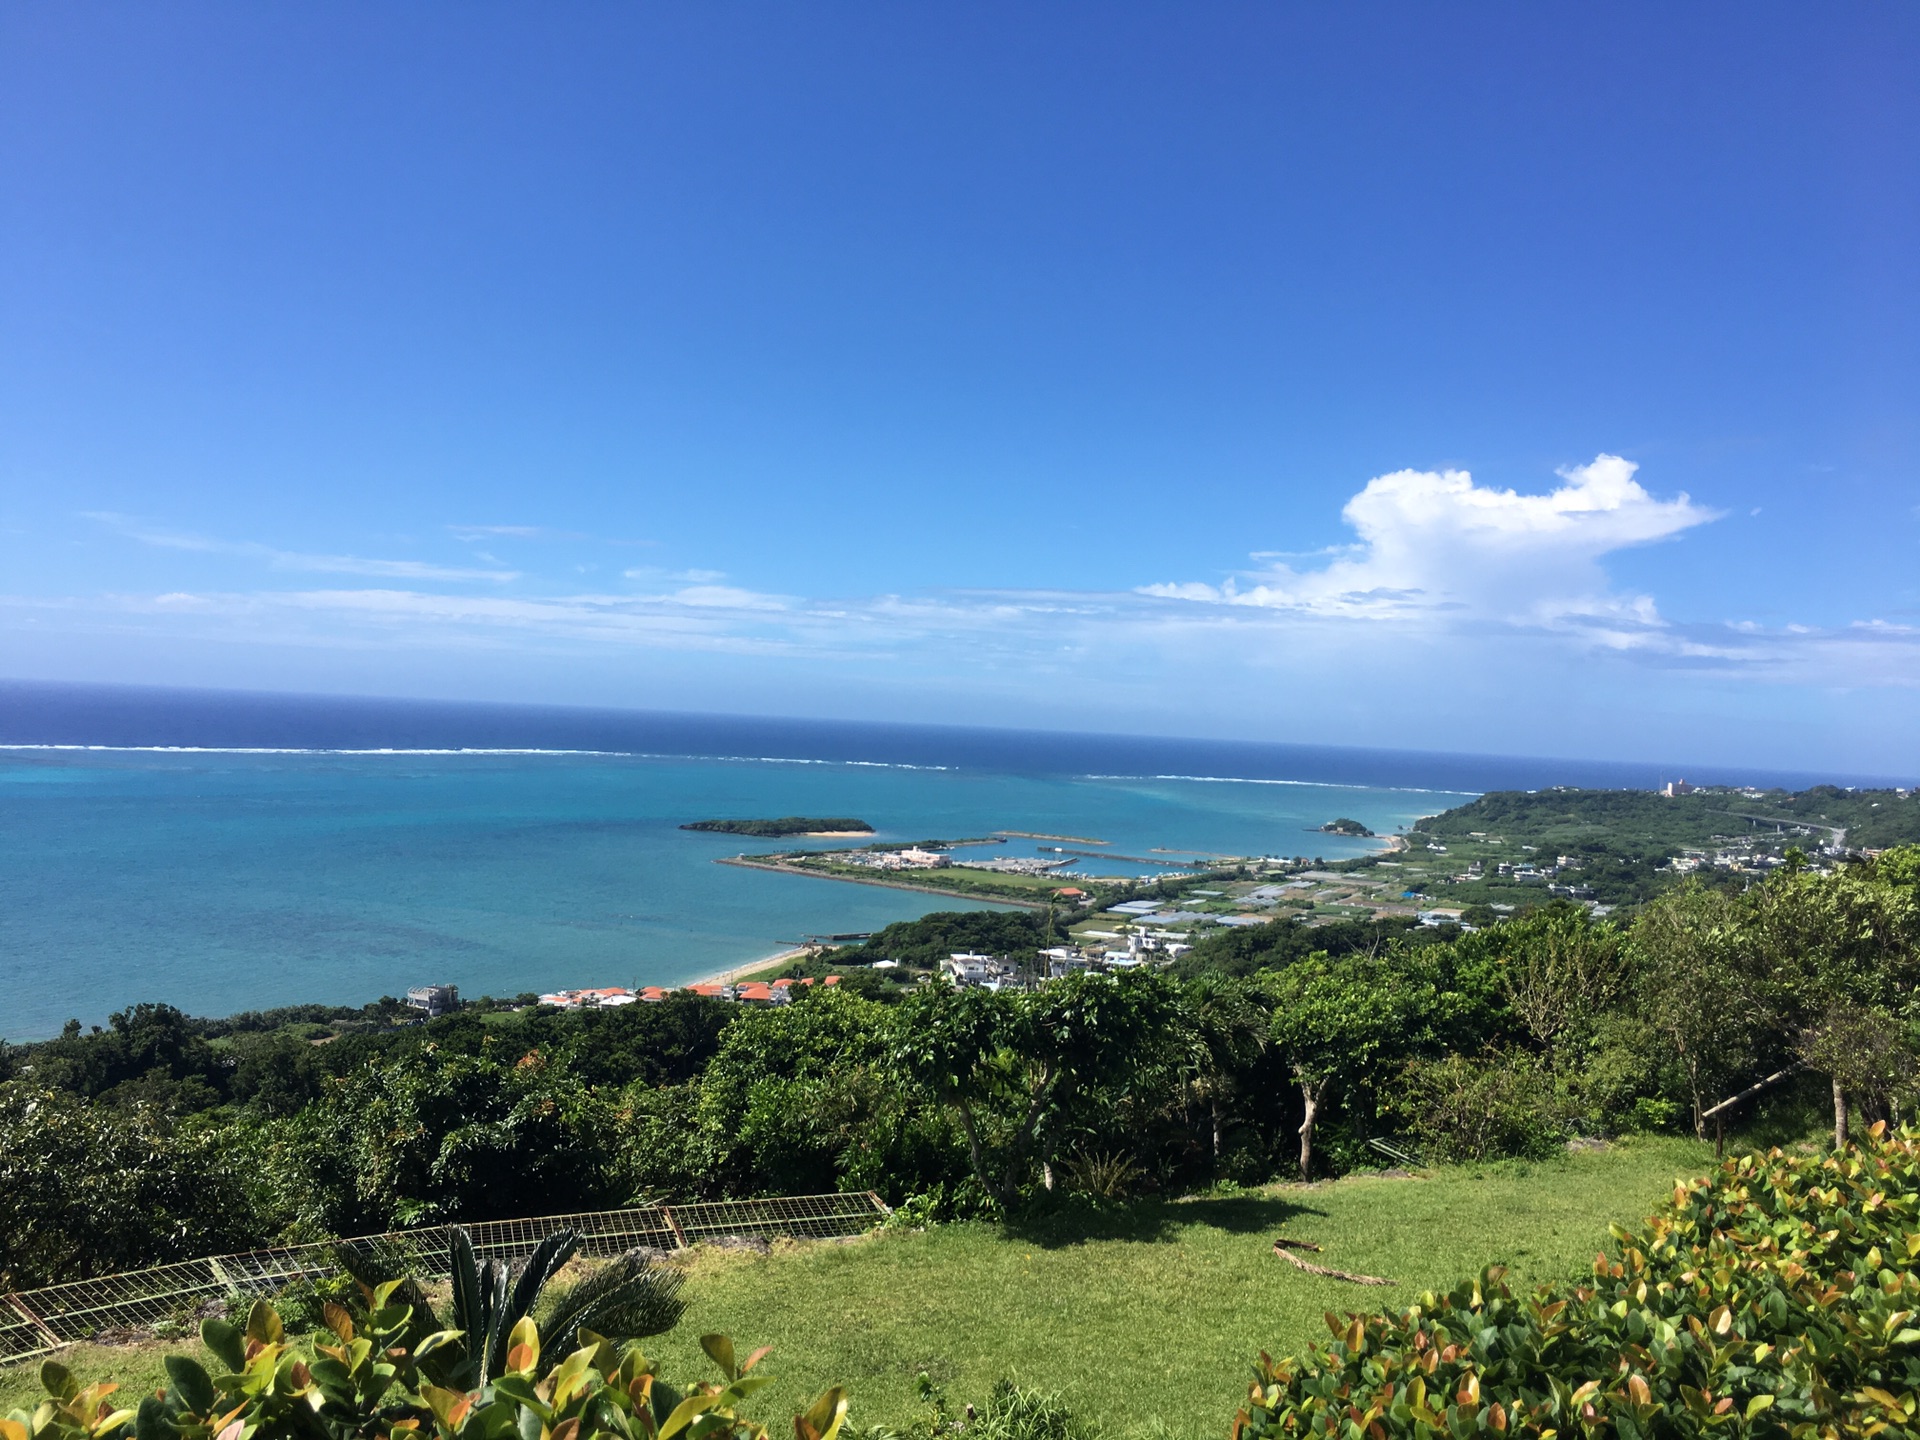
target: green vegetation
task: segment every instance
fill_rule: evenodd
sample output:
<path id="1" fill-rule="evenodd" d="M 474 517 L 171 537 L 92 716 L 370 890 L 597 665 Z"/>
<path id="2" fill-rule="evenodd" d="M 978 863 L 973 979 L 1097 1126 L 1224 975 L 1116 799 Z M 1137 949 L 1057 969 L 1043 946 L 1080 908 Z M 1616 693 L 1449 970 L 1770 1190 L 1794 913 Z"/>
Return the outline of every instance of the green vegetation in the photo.
<path id="1" fill-rule="evenodd" d="M 1554 883 L 1604 904 L 1643 904 L 1681 881 L 1671 862 L 1694 859 L 1703 882 L 1743 890 L 1795 847 L 1810 854 L 1842 841 L 1852 851 L 1920 843 L 1920 796 L 1893 790 L 1850 791 L 1824 785 L 1801 792 L 1704 789 L 1673 796 L 1648 791 L 1557 788 L 1535 792 L 1494 792 L 1414 825 L 1405 853 L 1347 863 L 1356 870 L 1373 870 L 1386 859 L 1399 880 L 1458 906 L 1541 904 Z"/>
<path id="2" fill-rule="evenodd" d="M 1637 1233 L 1617 1229 L 1613 1254 L 1596 1260 L 1590 1279 L 1545 1288 L 1523 1300 L 1498 1269 L 1397 1313 L 1329 1321 L 1336 1337 L 1303 1359 L 1263 1360 L 1236 1434 L 1254 1438 L 1357 1433 L 1385 1435 L 1612 1433 L 1623 1435 L 1912 1436 L 1920 1402 L 1920 1330 L 1910 1326 L 1920 1282 L 1915 1266 L 1914 1223 L 1920 1216 L 1920 1146 L 1909 1132 L 1887 1139 L 1878 1127 L 1865 1145 L 1822 1159 L 1773 1154 L 1729 1162 L 1708 1179 L 1679 1188 L 1662 1212 Z"/>
<path id="3" fill-rule="evenodd" d="M 1373 838 L 1375 833 L 1361 822 L 1350 818 L 1342 817 L 1326 823 L 1317 828 L 1322 832 L 1357 838 Z"/>
<path id="4" fill-rule="evenodd" d="M 516 1268 L 496 1259 L 479 1262 L 468 1230 L 450 1226 L 450 1301 L 442 1317 L 418 1280 L 404 1275 L 393 1296 L 412 1312 L 398 1335 L 415 1353 L 432 1382 L 464 1391 L 479 1388 L 513 1368 L 511 1351 L 539 1306 L 539 1329 L 552 1356 L 570 1355 L 589 1333 L 626 1339 L 643 1338 L 671 1329 L 686 1308 L 679 1296 L 685 1272 L 630 1250 L 568 1286 L 548 1288 L 580 1248 L 582 1237 L 572 1229 L 553 1232 Z M 379 1275 L 404 1268 L 380 1244 L 371 1255 L 343 1245 L 339 1253 L 364 1294 L 386 1283 Z M 329 1327 L 336 1318 L 323 1309 Z"/>
<path id="5" fill-rule="evenodd" d="M 899 985 L 850 962 L 982 949 L 1028 961 L 1073 913 L 954 914 L 893 928 L 822 963 L 853 979 L 762 1008 L 693 999 L 576 1015 L 491 1005 L 410 1027 L 378 1028 L 377 1011 L 291 1015 L 277 1031 L 148 1005 L 0 1056 L 0 1285 L 15 1288 L 272 1241 L 686 1198 L 874 1189 L 901 1211 L 891 1232 L 866 1244 L 696 1258 L 690 1316 L 660 1343 L 684 1358 L 690 1331 L 717 1323 L 792 1351 L 794 1385 L 848 1379 L 878 1396 L 872 1418 L 906 1423 L 919 1370 L 979 1394 L 1002 1374 L 1067 1391 L 1072 1414 L 1118 1432 L 1219 1433 L 1234 1372 L 1257 1347 L 1296 1349 L 1319 1310 L 1353 1305 L 1354 1292 L 1269 1254 L 1274 1232 L 1324 1246 L 1328 1265 L 1437 1288 L 1493 1259 L 1517 1266 L 1400 1315 L 1338 1324 L 1336 1344 L 1300 1362 L 1274 1362 L 1242 1431 L 1307 1437 L 1333 1391 L 1389 1433 L 1416 1433 L 1429 1409 L 1450 1434 L 1596 1427 L 1618 1435 L 1845 1433 L 1909 1433 L 1920 1368 L 1908 1234 L 1920 1227 L 1920 1147 L 1872 1135 L 1864 1157 L 1845 1147 L 1920 1102 L 1920 846 L 1818 869 L 1797 851 L 1737 884 L 1688 879 L 1611 920 L 1565 899 L 1472 930 L 1375 919 L 1245 926 L 1201 943 L 1175 968 L 1075 974 L 1026 989 Z M 508 1371 L 532 1371 L 519 1328 L 558 1252 L 536 1265 L 522 1306 L 504 1276 L 471 1267 L 450 1328 L 486 1336 L 484 1352 L 425 1338 L 426 1300 L 376 1296 L 353 1324 L 402 1341 L 390 1382 L 426 1404 L 436 1436 L 499 1440 L 521 1422 Z M 370 1433 L 372 1372 L 285 1366 L 286 1384 L 229 1362 L 239 1332 L 214 1329 L 218 1376 L 178 1367 L 145 1436 L 193 1435 L 212 1404 L 251 1406 L 269 1440 L 311 1380 L 337 1440 Z M 1525 1302 L 1502 1286 L 1562 1278 L 1604 1217 L 1629 1218 L 1726 1128 L 1799 1140 L 1830 1116 L 1837 1160 L 1769 1158 L 1683 1194 L 1651 1230 L 1622 1241 L 1593 1284 Z M 1076 1440 L 1067 1416 L 1034 1397 L 999 1390 L 980 1440 Z M 52 1440 L 114 1431 L 79 1384 L 53 1375 L 60 1401 L 30 1423 Z M 1211 887 L 1223 906 L 1284 902 L 1297 891 L 1237 877 Z M 1423 1179 L 1347 1178 L 1390 1157 L 1458 1163 Z M 570 1371 L 593 1391 L 631 1357 L 593 1348 Z M 473 1384 L 498 1372 L 490 1395 L 438 1404 L 420 1385 Z M 284 1343 L 258 1315 L 260 1354 Z M 539 1314 L 565 1331 L 563 1297 Z"/>
<path id="6" fill-rule="evenodd" d="M 1324 1332 L 1323 1312 L 1350 1310 L 1370 1292 L 1286 1267 L 1270 1250 L 1276 1233 L 1321 1243 L 1328 1264 L 1394 1278 L 1394 1296 L 1442 1287 L 1496 1259 L 1529 1284 L 1560 1278 L 1591 1262 L 1611 1220 L 1629 1223 L 1650 1212 L 1678 1178 L 1704 1171 L 1712 1154 L 1691 1141 L 1641 1140 L 1544 1164 L 1441 1169 L 1421 1179 L 1363 1178 L 1089 1212 L 1080 1209 L 1007 1232 L 981 1222 L 943 1226 L 919 1234 L 887 1233 L 862 1244 L 778 1247 L 771 1253 L 701 1251 L 693 1263 L 687 1320 L 653 1346 L 672 1368 L 697 1358 L 697 1334 L 724 1328 L 772 1345 L 780 1382 L 769 1394 L 772 1407 L 786 1409 L 830 1381 L 847 1383 L 857 1423 L 903 1425 L 916 1417 L 915 1378 L 923 1369 L 958 1400 L 980 1398 L 1002 1375 L 1046 1391 L 1059 1390 L 1074 1412 L 1110 1436 L 1168 1433 L 1218 1440 L 1245 1394 L 1246 1370 L 1259 1350 L 1293 1353 Z"/>
<path id="7" fill-rule="evenodd" d="M 168 1355 L 164 1362 L 167 1384 L 135 1399 L 136 1408 L 114 1409 L 106 1398 L 123 1388 L 109 1381 L 85 1385 L 62 1363 L 51 1359 L 40 1366 L 41 1403 L 0 1420 L 5 1440 L 197 1440 L 217 1434 L 272 1440 L 389 1440 L 405 1436 L 450 1440 L 521 1440 L 528 1436 L 558 1435 L 571 1440 L 669 1440 L 683 1432 L 700 1440 L 769 1440 L 766 1427 L 743 1416 L 738 1407 L 766 1383 L 752 1372 L 762 1354 L 739 1361 L 727 1336 L 704 1336 L 705 1355 L 721 1371 L 721 1380 L 678 1389 L 664 1382 L 638 1345 L 585 1334 L 580 1348 L 543 1347 L 540 1329 L 524 1315 L 512 1326 L 498 1373 L 475 1387 L 446 1374 L 445 1355 L 459 1350 L 461 1337 L 450 1331 L 420 1335 L 420 1311 L 406 1300 L 406 1284 L 394 1280 L 365 1290 L 363 1306 L 327 1305 L 325 1339 L 304 1346 L 288 1335 L 279 1314 L 266 1300 L 255 1302 L 243 1325 L 209 1317 L 199 1328 L 213 1370 L 191 1355 Z M 835 1387 L 794 1420 L 795 1440 L 834 1440 L 846 1415 L 845 1393 Z"/>
<path id="8" fill-rule="evenodd" d="M 682 824 L 682 830 L 724 833 L 766 838 L 779 838 L 817 834 L 871 834 L 875 830 L 872 825 L 860 819 L 847 817 L 811 817 L 790 816 L 774 819 L 711 819 Z"/>
<path id="9" fill-rule="evenodd" d="M 1642 844 L 1671 851 L 1710 844 L 1717 838 L 1786 830 L 1791 838 L 1823 844 L 1833 828 L 1844 829 L 1849 846 L 1871 848 L 1920 843 L 1920 795 L 1892 790 L 1848 790 L 1824 785 L 1800 792 L 1704 788 L 1671 797 L 1652 791 L 1556 788 L 1534 792 L 1492 792 L 1416 825 L 1416 830 L 1444 838 L 1468 838 L 1474 831 L 1503 836 L 1511 842 L 1577 840 L 1605 836 L 1617 844 Z"/>
<path id="10" fill-rule="evenodd" d="M 834 852 L 819 854 L 796 853 L 748 856 L 743 859 L 799 872 L 844 880 L 1027 905 L 1040 904 L 1063 883 L 1054 877 L 1008 874 L 954 866 L 915 870 L 886 870 L 848 863 Z"/>
<path id="11" fill-rule="evenodd" d="M 1742 893 L 1684 886 L 1620 925 L 1563 902 L 1468 934 L 1446 926 L 1398 935 L 1358 921 L 1338 948 L 1295 949 L 1337 930 L 1279 923 L 1234 931 L 1231 968 L 1077 973 L 1023 990 L 879 980 L 802 988 L 791 1004 L 757 1006 L 681 999 L 587 1014 L 467 1012 L 407 1028 L 276 1046 L 247 1094 L 194 1021 L 154 1006 L 6 1058 L 15 1077 L 0 1085 L 0 1282 L 19 1287 L 289 1237 L 364 1234 L 431 1220 L 471 1221 L 616 1206 L 638 1196 L 675 1200 L 870 1188 L 919 1215 L 1015 1221 L 1075 1197 L 1091 1204 L 1376 1167 L 1386 1154 L 1470 1160 L 1551 1154 L 1570 1138 L 1761 1123 L 1802 1130 L 1819 1111 L 1834 1116 L 1836 1138 L 1920 1101 L 1920 1047 L 1912 998 L 1920 975 L 1920 848 L 1821 873 L 1795 863 Z M 874 943 L 936 953 L 959 938 L 1029 953 L 1046 915 L 945 918 Z"/>
<path id="12" fill-rule="evenodd" d="M 1393 1277 L 1397 1295 L 1444 1287 L 1492 1260 L 1509 1264 L 1516 1284 L 1545 1283 L 1574 1273 L 1593 1259 L 1611 1221 L 1630 1223 L 1651 1212 L 1676 1179 L 1705 1171 L 1711 1151 L 1689 1140 L 1640 1139 L 1539 1164 L 1441 1168 L 1419 1179 L 1372 1177 L 1105 1208 L 1069 1207 L 1010 1230 L 979 1222 L 884 1233 L 855 1244 L 779 1244 L 770 1252 L 704 1247 L 691 1258 L 685 1319 L 646 1347 L 669 1374 L 697 1373 L 704 1360 L 698 1337 L 719 1330 L 774 1349 L 763 1367 L 779 1378 L 756 1403 L 761 1413 L 788 1414 L 830 1384 L 846 1383 L 854 1423 L 905 1426 L 922 1417 L 914 1381 L 923 1370 L 959 1402 L 981 1400 L 1003 1375 L 1062 1396 L 1076 1415 L 1114 1437 L 1157 1432 L 1218 1439 L 1244 1394 L 1247 1369 L 1258 1349 L 1291 1354 L 1325 1333 L 1322 1312 L 1350 1310 L 1368 1292 L 1288 1268 L 1269 1249 L 1278 1232 L 1323 1245 L 1328 1264 Z M 84 1384 L 112 1374 L 134 1395 L 168 1383 L 157 1344 L 81 1348 L 62 1357 Z M 35 1398 L 32 1366 L 0 1370 L 0 1414 Z"/>
<path id="13" fill-rule="evenodd" d="M 1032 963 L 1041 947 L 1047 943 L 1045 915 L 1030 911 L 938 912 L 916 920 L 892 923 L 861 944 L 839 950 L 832 957 L 837 966 L 862 966 L 890 959 L 905 967 L 931 971 L 951 953 L 982 953 L 1005 956 L 1022 963 Z"/>

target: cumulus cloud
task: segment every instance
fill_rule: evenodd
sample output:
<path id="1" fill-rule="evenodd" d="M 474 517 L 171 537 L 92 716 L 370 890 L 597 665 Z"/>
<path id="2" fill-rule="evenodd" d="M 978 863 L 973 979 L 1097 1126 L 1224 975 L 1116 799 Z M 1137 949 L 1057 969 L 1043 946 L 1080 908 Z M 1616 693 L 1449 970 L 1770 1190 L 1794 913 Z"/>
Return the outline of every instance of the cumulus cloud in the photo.
<path id="1" fill-rule="evenodd" d="M 1318 569 L 1298 569 L 1280 562 L 1217 586 L 1194 581 L 1145 586 L 1143 593 L 1171 599 L 1272 609 L 1354 619 L 1460 619 L 1581 628 L 1610 644 L 1630 643 L 1635 633 L 1662 624 L 1651 597 L 1614 591 L 1599 561 L 1619 549 L 1665 540 L 1719 516 L 1685 496 L 1659 500 L 1635 480 L 1635 463 L 1603 453 L 1590 464 L 1559 470 L 1562 485 L 1541 495 L 1477 485 L 1468 471 L 1399 471 L 1371 480 L 1341 511 L 1359 540 Z"/>

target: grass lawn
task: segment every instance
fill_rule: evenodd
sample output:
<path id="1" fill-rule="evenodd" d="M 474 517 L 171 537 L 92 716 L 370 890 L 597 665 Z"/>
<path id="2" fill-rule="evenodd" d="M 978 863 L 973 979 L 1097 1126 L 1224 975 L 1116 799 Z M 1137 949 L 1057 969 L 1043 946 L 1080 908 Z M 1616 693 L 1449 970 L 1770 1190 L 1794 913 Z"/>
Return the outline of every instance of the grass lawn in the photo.
<path id="1" fill-rule="evenodd" d="M 1641 1139 L 1551 1162 L 1437 1170 L 1422 1178 L 1354 1178 L 1322 1186 L 1281 1186 L 1242 1196 L 1143 1206 L 1101 1232 L 1010 1238 L 986 1225 L 947 1226 L 921 1234 L 886 1234 L 858 1244 L 782 1247 L 769 1256 L 707 1251 L 695 1259 L 690 1312 L 677 1331 L 653 1343 L 671 1375 L 692 1373 L 701 1332 L 724 1330 L 746 1349 L 772 1344 L 767 1415 L 787 1414 L 801 1398 L 837 1381 L 849 1385 L 856 1420 L 901 1423 L 917 1414 L 913 1381 L 923 1369 L 959 1402 L 979 1399 L 1000 1376 L 1066 1393 L 1075 1410 L 1115 1437 L 1164 1427 L 1171 1435 L 1219 1437 L 1226 1431 L 1258 1351 L 1291 1352 L 1325 1332 L 1323 1313 L 1410 1303 L 1422 1288 L 1444 1288 L 1488 1262 L 1502 1262 L 1528 1282 L 1583 1271 L 1604 1242 L 1607 1222 L 1642 1219 L 1669 1193 L 1674 1179 L 1708 1169 L 1710 1149 L 1674 1139 Z M 1270 1252 L 1275 1234 L 1321 1243 L 1323 1264 L 1398 1280 L 1392 1288 L 1361 1287 L 1300 1273 Z"/>
<path id="2" fill-rule="evenodd" d="M 1312 1186 L 1277 1186 L 1232 1197 L 1145 1204 L 1104 1224 L 1010 1236 L 987 1225 L 957 1225 L 842 1244 L 781 1245 L 770 1254 L 703 1249 L 692 1257 L 691 1308 L 679 1329 L 650 1343 L 670 1378 L 704 1374 L 697 1336 L 725 1330 L 743 1351 L 772 1344 L 766 1369 L 780 1380 L 755 1401 L 777 1434 L 802 1399 L 837 1381 L 849 1385 L 856 1422 L 900 1424 L 918 1416 L 914 1379 L 924 1369 L 960 1403 L 981 1398 L 999 1376 L 1065 1393 L 1077 1412 L 1116 1438 L 1147 1432 L 1218 1439 L 1229 1425 L 1257 1351 L 1292 1352 L 1325 1331 L 1323 1312 L 1409 1304 L 1422 1288 L 1441 1288 L 1491 1262 L 1506 1263 L 1527 1282 L 1582 1271 L 1604 1241 L 1608 1221 L 1639 1221 L 1666 1196 L 1674 1179 L 1708 1169 L 1712 1152 L 1687 1140 L 1641 1138 L 1550 1162 L 1439 1169 L 1418 1178 L 1356 1178 Z M 160 1346 L 87 1347 L 62 1357 L 84 1379 L 110 1372 L 136 1393 L 161 1382 Z M 1365 1288 L 1299 1273 L 1270 1252 L 1279 1233 L 1322 1244 L 1322 1264 L 1397 1279 L 1392 1289 Z M 35 1390 L 31 1364 L 0 1371 L 0 1413 L 26 1403 Z"/>

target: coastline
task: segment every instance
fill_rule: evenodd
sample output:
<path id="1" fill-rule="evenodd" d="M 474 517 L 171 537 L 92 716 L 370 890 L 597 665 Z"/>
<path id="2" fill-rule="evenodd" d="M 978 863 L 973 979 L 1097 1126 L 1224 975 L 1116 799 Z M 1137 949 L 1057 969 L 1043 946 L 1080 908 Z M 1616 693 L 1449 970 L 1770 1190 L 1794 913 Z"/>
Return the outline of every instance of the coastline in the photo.
<path id="1" fill-rule="evenodd" d="M 882 879 L 829 874 L 796 866 L 782 865 L 736 857 L 718 857 L 713 863 L 744 867 L 841 883 L 871 885 L 900 890 L 907 890 L 973 901 L 977 903 L 1041 910 L 1048 906 L 1041 902 L 982 896 L 974 892 Z"/>
<path id="2" fill-rule="evenodd" d="M 677 988 L 686 988 L 696 985 L 731 985 L 756 973 L 782 965 L 803 957 L 809 953 L 810 947 L 802 946 L 683 982 Z"/>

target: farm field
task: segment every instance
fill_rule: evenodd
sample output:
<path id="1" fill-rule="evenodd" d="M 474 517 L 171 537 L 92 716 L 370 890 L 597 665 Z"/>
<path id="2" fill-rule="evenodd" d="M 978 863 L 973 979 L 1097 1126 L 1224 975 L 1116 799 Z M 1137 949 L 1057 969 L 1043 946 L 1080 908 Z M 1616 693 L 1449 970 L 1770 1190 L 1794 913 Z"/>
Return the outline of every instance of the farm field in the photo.
<path id="1" fill-rule="evenodd" d="M 1358 1177 L 1308 1186 L 1275 1186 L 1226 1197 L 1144 1203 L 1103 1220 L 1009 1235 L 979 1223 L 881 1235 L 848 1244 L 781 1245 L 769 1253 L 704 1249 L 692 1257 L 691 1308 L 677 1330 L 649 1344 L 671 1378 L 703 1373 L 698 1335 L 725 1330 L 742 1348 L 774 1347 L 764 1367 L 779 1380 L 757 1400 L 777 1434 L 802 1399 L 837 1381 L 848 1385 L 857 1423 L 902 1425 L 922 1415 L 914 1382 L 923 1369 L 959 1405 L 982 1398 L 1000 1376 L 1059 1392 L 1106 1435 L 1223 1436 L 1257 1351 L 1292 1352 L 1325 1332 L 1323 1312 L 1398 1305 L 1498 1261 L 1529 1283 L 1581 1270 L 1604 1243 L 1608 1221 L 1630 1223 L 1650 1212 L 1678 1177 L 1702 1173 L 1712 1162 L 1708 1148 L 1674 1138 L 1639 1138 L 1545 1163 L 1444 1167 L 1413 1177 Z M 176 1343 L 78 1347 L 61 1358 L 85 1381 L 110 1373 L 135 1395 L 163 1382 L 159 1357 Z M 1323 1245 L 1322 1264 L 1398 1280 L 1393 1288 L 1366 1288 L 1300 1273 L 1271 1253 L 1271 1241 L 1279 1233 Z M 37 1390 L 32 1363 L 0 1370 L 0 1413 L 30 1403 Z"/>

